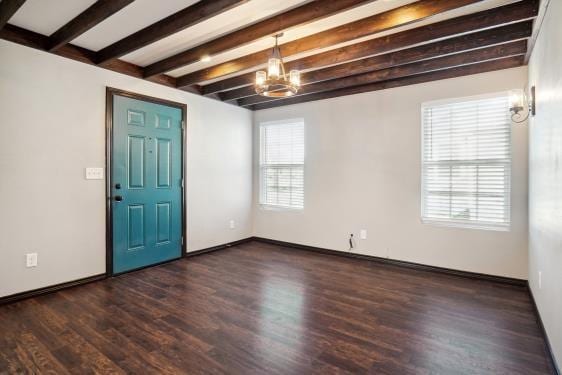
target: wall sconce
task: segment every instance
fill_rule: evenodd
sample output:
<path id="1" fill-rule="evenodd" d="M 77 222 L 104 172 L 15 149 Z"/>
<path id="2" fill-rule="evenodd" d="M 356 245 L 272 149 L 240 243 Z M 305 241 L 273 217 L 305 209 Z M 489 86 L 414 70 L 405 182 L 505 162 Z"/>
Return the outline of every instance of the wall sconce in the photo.
<path id="1" fill-rule="evenodd" d="M 535 101 L 535 86 L 532 86 L 528 97 L 526 90 L 514 90 L 510 91 L 509 100 L 509 109 L 511 113 L 511 120 L 516 123 L 521 123 L 527 120 L 530 115 L 534 116 L 536 112 Z"/>

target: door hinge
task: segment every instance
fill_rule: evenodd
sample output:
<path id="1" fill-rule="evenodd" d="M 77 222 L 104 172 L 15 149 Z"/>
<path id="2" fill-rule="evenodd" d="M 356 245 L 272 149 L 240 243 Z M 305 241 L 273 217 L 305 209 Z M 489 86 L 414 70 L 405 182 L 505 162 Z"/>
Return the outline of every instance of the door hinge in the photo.
<path id="1" fill-rule="evenodd" d="M 184 129 L 185 129 L 185 121 L 181 121 L 181 128 Z"/>
<path id="2" fill-rule="evenodd" d="M 181 240 L 181 244 L 184 245 L 184 237 L 182 236 Z"/>
<path id="3" fill-rule="evenodd" d="M 185 187 L 184 184 L 184 180 L 182 177 L 181 182 L 181 187 L 184 188 Z"/>

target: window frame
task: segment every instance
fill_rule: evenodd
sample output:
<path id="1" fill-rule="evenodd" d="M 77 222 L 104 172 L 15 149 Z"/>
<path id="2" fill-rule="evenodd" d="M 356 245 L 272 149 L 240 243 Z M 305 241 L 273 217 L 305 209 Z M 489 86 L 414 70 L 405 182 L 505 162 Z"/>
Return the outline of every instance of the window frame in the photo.
<path id="1" fill-rule="evenodd" d="M 258 204 L 259 208 L 264 210 L 279 211 L 300 212 L 304 211 L 305 206 L 306 188 L 305 184 L 306 178 L 306 124 L 303 118 L 292 118 L 280 120 L 260 122 L 258 128 L 258 140 L 259 144 L 258 165 Z M 303 160 L 302 164 L 287 164 L 286 166 L 292 167 L 295 166 L 301 166 L 303 175 L 303 192 L 302 207 L 294 207 L 264 203 L 265 199 L 264 169 L 266 168 L 266 164 L 263 163 L 263 155 L 265 155 L 265 142 L 263 142 L 263 137 L 262 128 L 271 125 L 295 124 L 296 123 L 301 123 L 303 127 L 303 143 L 304 147 Z"/>
<path id="2" fill-rule="evenodd" d="M 506 212 L 507 223 L 501 224 L 482 222 L 470 220 L 454 220 L 450 218 L 446 219 L 429 218 L 425 216 L 425 171 L 426 163 L 424 158 L 425 146 L 425 128 L 424 115 L 426 108 L 441 105 L 502 97 L 509 98 L 509 91 L 500 91 L 491 93 L 462 97 L 449 98 L 424 102 L 421 104 L 420 119 L 420 133 L 421 139 L 420 146 L 420 179 L 421 183 L 420 194 L 420 219 L 423 224 L 445 227 L 459 228 L 464 229 L 477 229 L 481 230 L 510 232 L 512 223 L 511 217 L 513 165 L 513 134 L 511 121 L 509 124 L 509 151 L 506 166 L 507 164 L 508 175 L 505 181 L 506 184 L 505 189 L 507 191 L 505 208 Z M 455 165 L 484 165 L 501 164 L 500 162 L 496 163 L 472 162 L 465 160 L 459 160 Z M 454 164 L 446 161 L 441 165 L 448 164 L 452 165 Z M 506 115 L 510 109 L 506 107 Z M 436 165 L 440 165 L 437 161 Z"/>

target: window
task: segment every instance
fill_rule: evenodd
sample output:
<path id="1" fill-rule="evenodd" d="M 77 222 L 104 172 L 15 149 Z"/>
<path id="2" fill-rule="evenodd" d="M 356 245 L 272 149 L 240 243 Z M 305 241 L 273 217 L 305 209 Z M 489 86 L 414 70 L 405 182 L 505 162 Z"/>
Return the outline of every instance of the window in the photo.
<path id="1" fill-rule="evenodd" d="M 268 122 L 260 125 L 260 204 L 274 208 L 303 209 L 304 205 L 304 122 L 300 120 L 288 120 L 280 122 Z"/>
<path id="2" fill-rule="evenodd" d="M 422 217 L 423 222 L 487 229 L 508 230 L 510 223 L 511 138 L 508 104 L 508 93 L 472 98 L 458 99 L 453 101 L 424 104 L 422 108 L 423 125 L 422 136 Z"/>

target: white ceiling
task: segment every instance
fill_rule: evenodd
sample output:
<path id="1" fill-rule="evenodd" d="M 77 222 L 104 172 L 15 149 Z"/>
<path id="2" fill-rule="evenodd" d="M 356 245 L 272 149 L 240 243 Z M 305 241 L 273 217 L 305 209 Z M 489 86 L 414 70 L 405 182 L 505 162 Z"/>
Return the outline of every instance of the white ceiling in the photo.
<path id="1" fill-rule="evenodd" d="M 107 19 L 86 32 L 72 42 L 76 45 L 96 51 L 121 39 L 139 30 L 164 18 L 198 2 L 198 0 L 135 0 L 135 1 Z"/>
<path id="2" fill-rule="evenodd" d="M 63 25 L 72 19 L 97 1 L 95 0 L 28 0 L 21 7 L 12 17 L 8 23 L 45 35 L 50 35 Z"/>
<path id="3" fill-rule="evenodd" d="M 138 65 L 144 66 L 273 15 L 304 4 L 310 0 L 251 0 L 246 3 L 127 55 L 122 59 Z M 74 40 L 73 44 L 96 51 L 157 21 L 197 2 L 197 0 L 137 0 Z M 48 36 L 95 2 L 95 0 L 28 0 L 10 20 L 10 23 Z M 285 36 L 279 41 L 283 43 L 322 31 L 416 1 L 417 0 L 378 0 L 330 17 L 285 31 Z M 198 62 L 170 72 L 171 76 L 178 76 L 271 47 L 273 42 L 273 38 L 267 37 L 229 51 L 213 56 L 210 62 Z M 457 10 L 444 13 L 419 22 L 364 38 L 368 39 L 469 13 L 477 12 L 516 1 L 517 0 L 485 0 Z M 318 53 L 318 50 L 306 54 Z"/>

